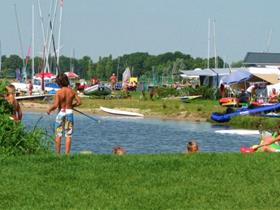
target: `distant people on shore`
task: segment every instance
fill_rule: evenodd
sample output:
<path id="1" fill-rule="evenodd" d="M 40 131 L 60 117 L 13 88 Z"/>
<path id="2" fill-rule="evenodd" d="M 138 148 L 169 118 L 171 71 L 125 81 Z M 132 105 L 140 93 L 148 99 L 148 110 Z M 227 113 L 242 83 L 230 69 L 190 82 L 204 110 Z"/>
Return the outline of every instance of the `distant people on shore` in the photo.
<path id="1" fill-rule="evenodd" d="M 33 86 L 32 82 L 30 79 L 28 82 L 28 91 L 30 96 L 32 96 Z"/>
<path id="2" fill-rule="evenodd" d="M 57 109 L 59 109 L 59 113 L 57 115 L 55 122 L 55 149 L 58 154 L 60 154 L 61 148 L 61 140 L 64 132 L 65 138 L 65 154 L 70 154 L 72 136 L 73 130 L 74 121 L 73 112 L 73 108 L 80 105 L 81 103 L 80 98 L 77 94 L 70 86 L 68 78 L 65 74 L 59 74 L 56 78 L 56 82 L 59 86 L 61 89 L 57 91 L 55 95 L 55 99 L 53 105 L 47 110 L 47 114 L 49 114 L 53 111 Z"/>
<path id="3" fill-rule="evenodd" d="M 155 96 L 157 91 L 156 92 L 156 87 L 152 85 L 153 86 L 149 86 L 148 88 L 150 99 L 151 100 L 153 100 Z"/>
<path id="4" fill-rule="evenodd" d="M 224 98 L 225 96 L 225 85 L 222 83 L 220 86 L 220 94 L 221 98 Z"/>
<path id="5" fill-rule="evenodd" d="M 120 156 L 124 155 L 126 152 L 124 148 L 120 146 L 116 146 L 118 147 L 114 147 L 112 151 L 113 154 Z"/>
<path id="6" fill-rule="evenodd" d="M 146 88 L 145 84 L 142 80 L 142 82 L 140 82 L 140 88 L 141 94 L 140 98 L 144 99 L 145 101 L 146 99 L 146 93 L 145 95 Z"/>
<path id="7" fill-rule="evenodd" d="M 256 85 L 254 84 L 252 85 L 251 85 L 246 89 L 246 93 L 247 93 L 250 99 L 251 99 L 252 95 L 253 97 L 253 92 L 256 88 Z"/>
<path id="8" fill-rule="evenodd" d="M 99 84 L 101 82 L 96 78 L 98 77 L 93 77 L 91 80 L 91 84 L 94 85 Z"/>
<path id="9" fill-rule="evenodd" d="M 13 120 L 17 121 L 21 121 L 22 119 L 22 113 L 21 108 L 18 102 L 15 97 L 15 86 L 11 84 L 7 86 L 6 87 L 6 93 L 5 98 L 7 101 L 7 102 L 11 104 L 13 108 L 12 115 Z"/>
<path id="10" fill-rule="evenodd" d="M 113 92 L 115 89 L 116 84 L 117 80 L 117 76 L 116 78 L 115 73 L 113 73 L 110 78 L 111 88 Z"/>
<path id="11" fill-rule="evenodd" d="M 197 142 L 195 141 L 191 141 L 187 143 L 186 153 L 194 153 L 198 152 L 199 148 Z"/>
<path id="12" fill-rule="evenodd" d="M 249 103 L 250 99 L 250 97 L 247 92 L 246 93 L 244 89 L 241 89 L 241 93 L 239 94 L 238 101 L 239 105 L 241 103 Z"/>
<path id="13" fill-rule="evenodd" d="M 270 103 L 277 103 L 278 101 L 278 95 L 275 88 L 273 88 L 271 93 L 270 94 L 268 98 L 269 98 L 268 101 Z"/>

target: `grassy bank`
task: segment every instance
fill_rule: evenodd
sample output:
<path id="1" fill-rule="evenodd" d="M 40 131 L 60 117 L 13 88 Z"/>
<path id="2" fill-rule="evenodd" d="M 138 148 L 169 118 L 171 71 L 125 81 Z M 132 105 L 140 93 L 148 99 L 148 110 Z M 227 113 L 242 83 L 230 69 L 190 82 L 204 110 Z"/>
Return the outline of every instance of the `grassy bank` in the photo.
<path id="1" fill-rule="evenodd" d="M 209 118 L 210 114 L 215 111 L 222 111 L 223 109 L 218 103 L 217 101 L 209 100 L 204 100 L 200 99 L 194 100 L 190 103 L 185 103 L 181 102 L 179 98 L 173 99 L 166 99 L 146 100 L 142 100 L 135 96 L 130 98 L 124 99 L 96 99 L 82 98 L 82 104 L 81 108 L 97 109 L 101 106 L 112 108 L 121 108 L 136 109 L 147 116 L 156 116 L 169 118 L 180 119 L 192 119 L 190 120 L 203 118 L 205 119 Z"/>
<path id="2" fill-rule="evenodd" d="M 245 155 L 236 153 L 226 154 L 215 154 L 202 153 L 193 155 L 176 154 L 166 155 L 128 155 L 119 157 L 110 155 L 59 156 L 33 156 L 11 157 L 1 161 L 0 190 L 0 209 L 279 209 L 280 204 L 277 195 L 280 186 L 279 171 L 280 158 L 279 154 L 253 154 Z"/>

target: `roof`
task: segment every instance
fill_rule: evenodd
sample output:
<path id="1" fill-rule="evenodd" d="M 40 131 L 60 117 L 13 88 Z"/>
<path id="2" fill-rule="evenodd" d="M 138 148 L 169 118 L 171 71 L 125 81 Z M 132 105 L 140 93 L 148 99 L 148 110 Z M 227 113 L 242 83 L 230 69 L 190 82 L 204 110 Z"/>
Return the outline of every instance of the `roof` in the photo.
<path id="1" fill-rule="evenodd" d="M 245 57 L 244 60 L 243 64 L 248 64 L 263 65 L 276 64 L 280 65 L 280 53 L 274 53 L 256 52 L 248 52 Z"/>
<path id="2" fill-rule="evenodd" d="M 217 73 L 220 76 L 229 75 L 232 71 L 236 71 L 236 69 L 222 68 L 216 69 L 212 68 L 210 69 L 206 69 L 190 70 L 180 70 L 181 74 L 182 77 L 186 77 L 201 76 L 217 76 Z"/>

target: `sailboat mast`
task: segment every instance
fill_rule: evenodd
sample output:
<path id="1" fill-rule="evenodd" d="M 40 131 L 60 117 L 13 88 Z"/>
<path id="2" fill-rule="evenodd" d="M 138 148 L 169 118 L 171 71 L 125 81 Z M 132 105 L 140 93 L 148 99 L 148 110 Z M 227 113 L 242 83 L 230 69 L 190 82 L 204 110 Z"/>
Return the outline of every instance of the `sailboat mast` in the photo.
<path id="1" fill-rule="evenodd" d="M 214 50 L 215 64 L 215 68 L 217 68 L 217 56 L 216 41 L 216 35 L 215 22 L 215 18 L 213 21 L 213 36 L 214 46 Z"/>
<path id="2" fill-rule="evenodd" d="M 50 48 L 48 47 L 47 46 L 51 46 L 50 45 L 52 35 L 50 31 L 50 28 L 48 26 L 49 22 L 50 24 L 52 20 L 51 13 L 56 0 L 52 0 L 51 3 L 49 10 L 47 24 L 47 30 L 46 45 L 47 48 L 46 49 L 46 64 L 45 68 L 46 72 L 50 72 L 50 68 L 49 59 L 50 51 L 49 53 Z"/>
<path id="3" fill-rule="evenodd" d="M 43 38 L 43 43 L 44 41 L 43 48 L 43 54 L 42 59 L 43 57 L 43 63 L 42 70 L 44 70 L 45 66 L 45 61 L 46 61 L 45 57 L 46 51 L 46 39 L 44 25 L 44 20 L 42 14 L 40 0 L 36 0 L 38 1 L 39 14 L 41 22 L 41 27 Z"/>
<path id="4" fill-rule="evenodd" d="M 210 38 L 211 32 L 210 34 L 211 30 L 211 20 L 209 17 L 208 22 L 208 53 L 207 66 L 208 70 L 210 67 Z"/>
<path id="5" fill-rule="evenodd" d="M 47 55 L 47 59 L 46 59 L 48 63 L 48 58 L 50 50 L 51 41 L 53 34 L 54 24 L 56 16 L 57 8 L 57 6 L 58 2 L 56 1 L 55 7 L 52 19 L 51 19 L 50 23 L 52 26 L 49 34 L 48 41 Z"/>
<path id="6" fill-rule="evenodd" d="M 57 60 L 57 64 L 59 67 L 60 52 L 60 48 L 61 36 L 61 32 L 62 20 L 63 10 L 64 0 L 60 0 L 60 15 L 59 24 L 58 39 L 58 47 Z"/>
<path id="7" fill-rule="evenodd" d="M 16 17 L 17 26 L 18 34 L 20 45 L 20 53 L 22 58 L 23 66 L 23 78 L 25 81 L 26 75 L 25 63 L 24 59 L 23 52 L 23 47 L 21 35 L 21 31 L 20 28 L 18 15 L 17 10 L 16 4 L 14 4 L 14 8 Z"/>
<path id="8" fill-rule="evenodd" d="M 34 59 L 35 55 L 34 51 L 35 45 L 35 31 L 34 16 L 34 4 L 32 4 L 32 68 L 31 79 L 32 81 L 35 71 L 35 66 Z"/>

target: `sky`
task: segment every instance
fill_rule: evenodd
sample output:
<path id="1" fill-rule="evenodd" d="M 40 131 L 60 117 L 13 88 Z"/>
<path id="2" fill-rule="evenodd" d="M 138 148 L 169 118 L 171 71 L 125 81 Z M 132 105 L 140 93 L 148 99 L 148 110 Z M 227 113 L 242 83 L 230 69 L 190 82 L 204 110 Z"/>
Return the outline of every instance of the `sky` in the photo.
<path id="1" fill-rule="evenodd" d="M 196 57 L 208 58 L 208 20 L 211 19 L 211 38 L 210 57 L 214 56 L 214 45 L 216 46 L 217 55 L 221 57 L 228 63 L 234 62 L 244 59 L 247 52 L 262 52 L 266 51 L 280 53 L 280 0 L 274 0 L 266 1 L 262 0 L 64 0 L 61 34 L 61 54 L 77 58 L 90 55 L 94 62 L 98 60 L 99 56 L 104 57 L 111 54 L 113 58 L 135 52 L 146 52 L 153 55 L 178 51 Z M 2 48 L 2 55 L 21 54 L 14 4 L 16 5 L 18 14 L 24 55 L 26 55 L 32 39 L 32 3 L 35 7 L 35 55 L 40 57 L 43 47 L 43 39 L 38 8 L 38 0 L 0 0 L 0 37 Z M 49 9 L 52 0 L 40 0 L 44 21 L 44 27 L 46 32 Z M 54 27 L 54 35 L 57 43 L 59 21 L 59 6 Z M 215 45 L 214 38 L 213 22 L 215 22 Z"/>

